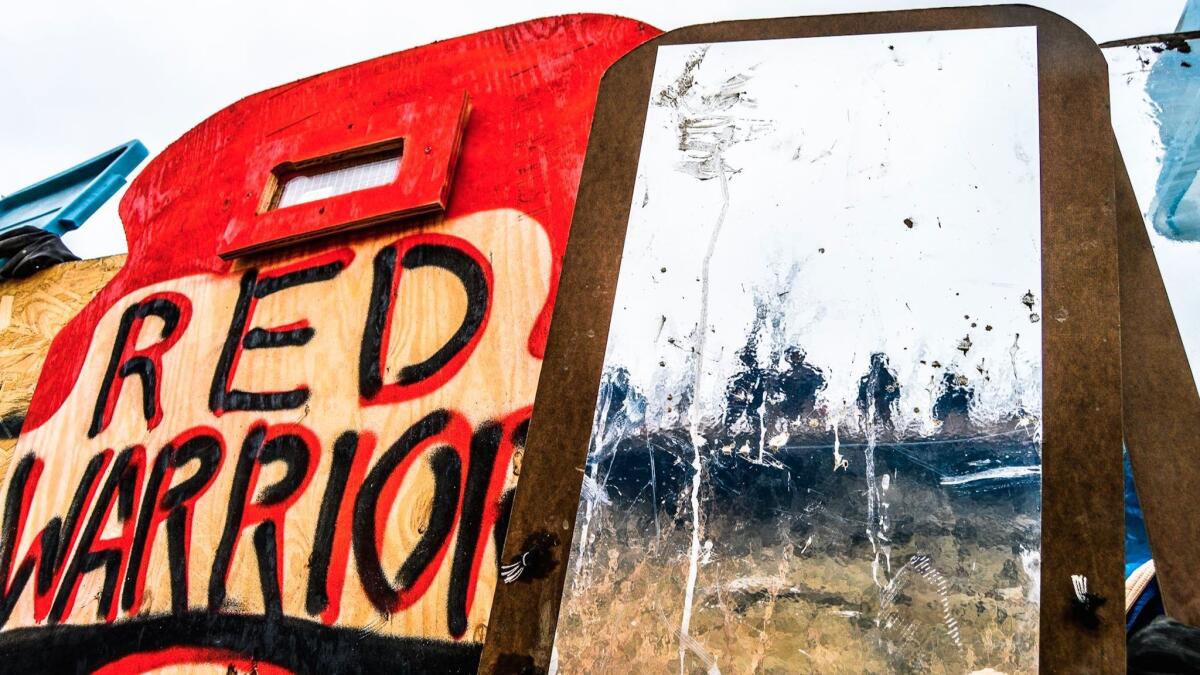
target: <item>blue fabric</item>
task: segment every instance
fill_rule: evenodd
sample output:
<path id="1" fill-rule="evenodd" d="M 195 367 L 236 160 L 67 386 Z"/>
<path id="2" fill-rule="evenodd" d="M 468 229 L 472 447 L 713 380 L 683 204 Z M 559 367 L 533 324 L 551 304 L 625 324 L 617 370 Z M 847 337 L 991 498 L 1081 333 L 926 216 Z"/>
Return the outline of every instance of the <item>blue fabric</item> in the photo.
<path id="1" fill-rule="evenodd" d="M 1152 558 L 1142 512 L 1134 483 L 1131 465 L 1127 451 L 1124 454 L 1125 493 L 1125 573 L 1126 579 L 1144 563 Z M 1164 613 L 1161 596 L 1156 577 L 1149 583 L 1131 607 L 1126 616 L 1127 633 L 1131 634 L 1148 624 L 1156 617 Z"/>
<path id="2" fill-rule="evenodd" d="M 1141 507 L 1137 495 L 1127 450 L 1124 454 L 1125 489 L 1125 574 L 1127 578 L 1136 569 L 1151 558 L 1151 554 Z"/>
<path id="3" fill-rule="evenodd" d="M 1127 627 L 1127 633 L 1131 634 L 1147 625 L 1156 617 L 1164 614 L 1161 596 L 1156 577 L 1148 585 L 1129 610 L 1126 621 Z"/>
<path id="4" fill-rule="evenodd" d="M 1200 29 L 1200 0 L 1188 0 L 1182 13 L 1177 27 L 1175 32 L 1185 32 Z"/>
<path id="5" fill-rule="evenodd" d="M 1200 49 L 1200 40 L 1170 41 L 1151 47 L 1159 53 L 1147 79 L 1146 94 L 1156 105 L 1159 129 L 1163 150 L 1162 165 L 1155 188 L 1155 195 L 1148 214 L 1156 232 L 1169 239 L 1200 242 L 1200 146 L 1200 54 L 1192 48 Z M 1191 2 L 1182 20 L 1180 24 L 1199 20 L 1200 9 L 1194 10 Z"/>

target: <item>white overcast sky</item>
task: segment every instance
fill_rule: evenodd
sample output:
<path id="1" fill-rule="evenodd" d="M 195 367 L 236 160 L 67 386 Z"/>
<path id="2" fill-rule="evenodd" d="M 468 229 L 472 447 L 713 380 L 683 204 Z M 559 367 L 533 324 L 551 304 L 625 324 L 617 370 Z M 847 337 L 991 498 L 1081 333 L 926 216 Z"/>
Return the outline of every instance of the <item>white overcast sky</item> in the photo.
<path id="1" fill-rule="evenodd" d="M 96 0 L 21 2 L 12 0 L 0 9 L 0 194 L 10 193 L 132 138 L 142 139 L 153 155 L 210 114 L 251 93 L 326 70 L 438 40 L 542 16 L 580 12 L 618 13 L 665 29 L 719 20 L 899 9 L 946 5 L 909 0 L 740 0 L 732 1 L 532 0 L 504 3 L 271 0 L 214 0 L 209 2 Z M 1172 31 L 1185 0 L 1045 0 L 1036 3 L 1073 21 L 1099 41 Z M 125 251 L 125 241 L 117 220 L 114 198 L 78 232 L 68 235 L 67 242 L 80 256 L 93 257 Z"/>

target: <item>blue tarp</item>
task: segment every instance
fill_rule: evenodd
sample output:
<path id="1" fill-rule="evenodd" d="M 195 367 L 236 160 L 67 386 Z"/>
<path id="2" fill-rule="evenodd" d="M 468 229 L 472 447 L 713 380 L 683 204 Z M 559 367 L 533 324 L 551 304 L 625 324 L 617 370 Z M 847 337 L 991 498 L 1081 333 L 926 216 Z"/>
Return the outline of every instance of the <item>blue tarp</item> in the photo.
<path id="1" fill-rule="evenodd" d="M 1126 451 L 1124 459 L 1125 483 L 1125 573 L 1127 577 L 1141 565 L 1151 558 L 1150 550 L 1142 512 L 1135 489 L 1130 461 Z"/>

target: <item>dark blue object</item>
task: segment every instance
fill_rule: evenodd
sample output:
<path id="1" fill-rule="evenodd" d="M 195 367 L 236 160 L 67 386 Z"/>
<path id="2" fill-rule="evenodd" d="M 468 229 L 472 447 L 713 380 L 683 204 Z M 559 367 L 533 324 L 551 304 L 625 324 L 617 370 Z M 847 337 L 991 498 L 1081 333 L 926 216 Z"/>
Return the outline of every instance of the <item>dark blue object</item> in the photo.
<path id="1" fill-rule="evenodd" d="M 0 200 L 0 235 L 19 227 L 32 226 L 59 236 L 77 228 L 124 185 L 127 177 L 148 155 L 147 148 L 137 140 L 132 140 L 58 174 L 23 189 Z"/>
<path id="2" fill-rule="evenodd" d="M 1127 578 L 1139 567 L 1152 558 L 1142 511 L 1138 498 L 1129 457 L 1126 450 L 1124 457 L 1125 493 L 1125 574 Z"/>
<path id="3" fill-rule="evenodd" d="M 1156 578 L 1153 578 L 1132 605 L 1126 615 L 1126 624 L 1127 634 L 1132 634 L 1143 628 L 1152 622 L 1154 618 L 1165 614 Z"/>
<path id="4" fill-rule="evenodd" d="M 1142 511 L 1137 495 L 1128 453 L 1124 457 L 1125 487 L 1125 575 L 1127 579 L 1140 567 L 1152 558 Z M 1147 625 L 1156 617 L 1164 613 L 1161 594 L 1155 577 L 1145 587 L 1126 613 L 1126 624 L 1127 634 L 1131 635 Z"/>

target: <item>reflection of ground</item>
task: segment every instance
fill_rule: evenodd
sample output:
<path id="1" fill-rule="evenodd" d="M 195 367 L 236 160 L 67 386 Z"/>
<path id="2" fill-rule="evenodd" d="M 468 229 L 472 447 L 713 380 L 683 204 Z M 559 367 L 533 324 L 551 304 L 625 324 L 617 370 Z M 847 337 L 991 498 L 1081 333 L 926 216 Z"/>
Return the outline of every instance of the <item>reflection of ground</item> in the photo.
<path id="1" fill-rule="evenodd" d="M 989 668 L 1005 673 L 1037 671 L 1038 606 L 1036 600 L 1039 508 L 1037 483 L 992 485 L 993 490 L 968 492 L 947 488 L 906 453 L 877 448 L 877 475 L 890 474 L 885 498 L 891 555 L 883 558 L 877 584 L 872 575 L 873 548 L 867 533 L 862 449 L 843 449 L 850 467 L 833 473 L 830 449 L 789 452 L 782 466 L 767 467 L 730 457 L 707 468 L 703 492 L 704 540 L 684 671 L 704 673 L 862 672 L 966 673 Z M 668 448 L 641 448 L 599 470 L 582 559 L 578 555 L 582 528 L 577 529 L 556 642 L 559 673 L 679 673 L 679 633 L 691 535 L 681 467 Z M 667 458 L 637 469 L 634 456 Z"/>

